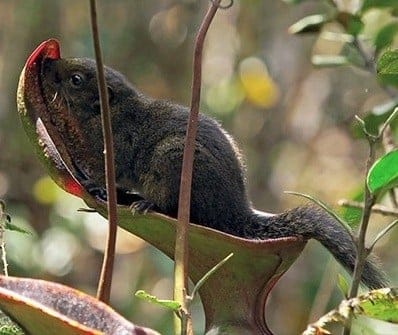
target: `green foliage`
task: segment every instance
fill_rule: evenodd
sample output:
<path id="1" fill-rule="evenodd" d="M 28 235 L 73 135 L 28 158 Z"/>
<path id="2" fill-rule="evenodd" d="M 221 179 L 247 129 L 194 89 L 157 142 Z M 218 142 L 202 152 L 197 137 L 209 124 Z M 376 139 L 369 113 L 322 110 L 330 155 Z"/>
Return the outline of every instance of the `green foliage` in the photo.
<path id="1" fill-rule="evenodd" d="M 398 99 L 392 86 L 398 87 L 398 50 L 393 50 L 398 34 L 398 21 L 392 17 L 398 13 L 398 0 L 363 0 L 362 4 L 359 9 L 348 12 L 342 9 L 339 2 L 333 0 L 326 2 L 334 9 L 334 14 L 328 16 L 321 14 L 304 17 L 291 27 L 290 31 L 294 33 L 311 32 L 319 32 L 318 42 L 311 60 L 316 67 L 333 67 L 350 65 L 365 71 L 378 80 L 381 87 L 389 97 L 387 101 L 370 109 L 354 123 L 353 130 L 356 137 L 367 138 L 370 146 L 374 146 L 376 141 L 380 141 L 384 130 L 388 124 L 395 132 L 397 121 L 394 120 Z M 365 315 L 369 317 L 391 322 L 398 322 L 398 306 L 395 291 L 385 292 L 378 291 L 359 298 L 344 302 L 335 310 L 330 312 L 314 324 L 309 326 L 303 334 L 330 334 L 323 326 L 336 321 L 345 323 L 351 320 L 351 308 L 355 315 Z M 367 186 L 373 195 L 384 194 L 387 190 L 398 186 L 398 149 L 385 155 L 375 162 L 367 176 Z M 369 249 L 371 251 L 375 244 L 393 228 L 397 226 L 398 222 L 394 221 L 377 234 Z M 358 208 L 345 208 L 343 212 L 344 222 L 353 214 L 358 217 L 362 215 L 362 210 Z M 337 283 L 343 294 L 347 297 L 348 283 L 339 275 Z M 334 22 L 339 24 L 343 31 L 336 33 L 335 25 L 325 26 L 326 22 Z M 354 196 L 363 206 L 364 198 L 364 190 Z M 382 21 L 384 17 L 388 17 L 388 21 Z M 378 9 L 371 12 L 367 11 L 371 9 Z"/>
<path id="2" fill-rule="evenodd" d="M 377 34 L 374 42 L 376 50 L 376 54 L 379 54 L 380 51 L 385 48 L 391 45 L 397 32 L 398 32 L 398 22 L 393 22 L 384 26 Z"/>
<path id="3" fill-rule="evenodd" d="M 377 135 L 379 128 L 387 119 L 398 105 L 398 98 L 395 98 L 374 107 L 366 113 L 363 119 L 366 125 L 366 129 L 369 134 Z M 364 133 L 362 127 L 362 125 L 357 122 L 355 122 L 352 127 L 353 135 L 357 138 L 364 138 Z M 398 121 L 394 120 L 390 123 L 394 128 L 397 122 Z"/>
<path id="4" fill-rule="evenodd" d="M 313 65 L 317 66 L 318 67 L 333 67 L 346 65 L 350 64 L 349 60 L 346 56 L 336 55 L 337 56 L 329 55 L 314 55 L 311 59 Z"/>
<path id="5" fill-rule="evenodd" d="M 0 199 L 0 225 L 6 230 L 13 231 L 26 234 L 31 234 L 30 232 L 26 230 L 11 223 L 11 216 L 5 212 L 5 203 L 4 201 Z"/>
<path id="6" fill-rule="evenodd" d="M 384 84 L 398 86 L 398 49 L 393 51 L 387 51 L 381 55 L 377 62 L 377 72 L 379 80 Z"/>
<path id="7" fill-rule="evenodd" d="M 370 170 L 367 179 L 367 183 L 370 191 L 374 194 L 380 193 L 381 191 L 392 188 L 398 185 L 398 150 L 395 150 L 386 154 L 382 157 L 376 161 Z"/>
<path id="8" fill-rule="evenodd" d="M 313 15 L 307 16 L 301 19 L 289 27 L 288 31 L 292 34 L 311 33 L 315 32 L 319 32 L 325 23 L 330 21 L 330 19 L 327 15 L 317 14 Z"/>
<path id="9" fill-rule="evenodd" d="M 172 300 L 159 299 L 155 296 L 151 295 L 143 290 L 137 290 L 135 294 L 136 297 L 144 300 L 151 303 L 159 305 L 166 308 L 170 309 L 175 312 L 177 312 L 181 309 L 181 305 L 179 302 Z"/>
<path id="10" fill-rule="evenodd" d="M 25 333 L 22 329 L 5 314 L 0 310 L 0 335 L 24 335 Z"/>
<path id="11" fill-rule="evenodd" d="M 358 297 L 349 300 L 345 300 L 335 309 L 325 315 L 313 324 L 309 325 L 302 335 L 316 335 L 329 334 L 331 333 L 325 328 L 330 324 L 338 322 L 339 323 L 345 323 L 351 315 L 358 316 L 362 315 L 379 320 L 386 321 L 393 323 L 398 323 L 398 297 L 395 289 L 386 288 L 369 292 Z"/>

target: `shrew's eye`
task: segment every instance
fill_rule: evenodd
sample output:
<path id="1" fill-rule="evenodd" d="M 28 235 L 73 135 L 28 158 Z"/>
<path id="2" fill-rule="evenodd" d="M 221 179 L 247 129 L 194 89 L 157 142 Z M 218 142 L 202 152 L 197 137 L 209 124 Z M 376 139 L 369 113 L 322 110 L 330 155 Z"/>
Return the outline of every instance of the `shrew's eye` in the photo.
<path id="1" fill-rule="evenodd" d="M 83 76 L 81 74 L 75 73 L 71 75 L 70 80 L 71 85 L 76 88 L 80 88 L 82 85 L 84 81 Z"/>

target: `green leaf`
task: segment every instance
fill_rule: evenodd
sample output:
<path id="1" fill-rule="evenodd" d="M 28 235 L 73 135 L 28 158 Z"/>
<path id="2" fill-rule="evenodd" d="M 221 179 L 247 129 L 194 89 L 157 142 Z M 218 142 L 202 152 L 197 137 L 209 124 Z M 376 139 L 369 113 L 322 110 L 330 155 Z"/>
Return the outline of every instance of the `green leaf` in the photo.
<path id="1" fill-rule="evenodd" d="M 390 7 L 394 9 L 394 8 L 398 8 L 398 4 L 397 0 L 364 0 L 362 5 L 361 8 L 361 12 L 364 12 L 372 8 L 383 8 Z"/>
<path id="2" fill-rule="evenodd" d="M 380 320 L 392 323 L 398 323 L 398 298 L 396 290 L 397 289 L 385 288 L 384 289 L 374 290 L 353 299 L 342 301 L 338 307 L 320 318 L 319 320 L 314 323 L 310 324 L 302 334 L 305 335 L 309 335 L 332 334 L 325 328 L 330 324 L 337 323 L 346 323 L 352 316 L 359 316 L 361 315 Z"/>
<path id="3" fill-rule="evenodd" d="M 379 128 L 387 119 L 398 105 L 398 98 L 390 100 L 377 106 L 373 107 L 371 111 L 368 111 L 366 115 L 363 119 L 365 121 L 367 132 L 368 132 L 374 135 L 378 135 Z M 362 125 L 357 122 L 353 122 L 351 129 L 354 137 L 359 138 L 363 138 L 365 137 L 362 129 Z M 390 125 L 394 128 L 398 121 L 394 119 Z"/>
<path id="4" fill-rule="evenodd" d="M 321 14 L 317 14 L 315 15 L 311 15 L 303 18 L 298 21 L 289 27 L 288 31 L 290 34 L 311 33 L 315 32 L 319 32 L 324 24 L 330 21 L 330 19 L 328 16 Z"/>
<path id="5" fill-rule="evenodd" d="M 389 322 L 394 323 L 398 323 L 398 302 L 396 289 L 391 289 L 383 289 L 370 292 L 362 297 L 360 297 L 360 307 L 363 308 L 365 315 L 372 318 Z"/>
<path id="6" fill-rule="evenodd" d="M 320 67 L 330 67 L 341 66 L 350 64 L 350 62 L 347 57 L 339 55 L 335 56 L 329 55 L 314 55 L 311 60 L 313 64 L 314 65 Z"/>
<path id="7" fill-rule="evenodd" d="M 5 226 L 6 230 L 13 231 L 25 234 L 31 235 L 33 234 L 29 231 L 15 225 L 10 222 L 6 222 Z"/>
<path id="8" fill-rule="evenodd" d="M 398 86 L 398 50 L 392 51 L 387 51 L 382 54 L 379 58 L 377 62 L 377 70 L 378 78 L 385 84 L 391 85 Z"/>
<path id="9" fill-rule="evenodd" d="M 155 296 L 149 294 L 143 290 L 138 290 L 135 294 L 135 296 L 148 302 L 160 305 L 167 308 L 172 310 L 175 312 L 179 311 L 181 307 L 180 303 L 176 301 L 172 300 L 165 300 L 159 299 Z"/>
<path id="10" fill-rule="evenodd" d="M 344 297 L 347 298 L 348 296 L 349 286 L 344 276 L 342 276 L 339 272 L 338 277 L 338 279 L 337 284 Z"/>
<path id="11" fill-rule="evenodd" d="M 390 46 L 393 42 L 394 38 L 398 31 L 398 22 L 393 22 L 386 25 L 378 31 L 378 32 L 375 38 L 375 42 L 374 42 L 376 50 L 376 54 L 379 54 L 380 51 L 386 47 Z"/>
<path id="12" fill-rule="evenodd" d="M 376 161 L 371 168 L 368 174 L 367 179 L 367 184 L 370 191 L 374 194 L 387 189 L 392 188 L 398 185 L 398 150 L 394 150 L 386 154 Z"/>
<path id="13" fill-rule="evenodd" d="M 26 333 L 13 321 L 2 311 L 0 309 L 0 335 L 25 335 Z"/>

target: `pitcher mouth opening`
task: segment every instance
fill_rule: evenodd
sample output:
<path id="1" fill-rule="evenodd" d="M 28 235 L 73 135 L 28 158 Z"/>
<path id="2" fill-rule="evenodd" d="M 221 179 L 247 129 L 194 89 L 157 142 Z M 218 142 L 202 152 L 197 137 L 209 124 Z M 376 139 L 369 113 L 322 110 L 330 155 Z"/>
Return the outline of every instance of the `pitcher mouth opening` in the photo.
<path id="1" fill-rule="evenodd" d="M 32 129 L 28 132 L 43 152 L 44 156 L 51 161 L 52 168 L 58 171 L 53 179 L 64 189 L 68 192 L 78 196 L 82 194 L 81 180 L 84 180 L 84 174 L 76 166 L 55 126 L 51 122 L 51 115 L 45 100 L 41 73 L 44 65 L 47 60 L 57 60 L 61 58 L 59 42 L 55 39 L 50 39 L 41 43 L 31 54 L 28 58 L 23 69 L 18 87 L 18 103 L 21 116 L 25 128 Z M 31 130 L 35 132 L 34 136 Z"/>
<path id="2" fill-rule="evenodd" d="M 39 70 L 43 60 L 48 59 L 55 60 L 60 59 L 60 49 L 59 42 L 55 39 L 50 39 L 41 43 L 32 53 L 27 60 L 26 66 L 30 71 L 32 67 L 39 65 Z"/>

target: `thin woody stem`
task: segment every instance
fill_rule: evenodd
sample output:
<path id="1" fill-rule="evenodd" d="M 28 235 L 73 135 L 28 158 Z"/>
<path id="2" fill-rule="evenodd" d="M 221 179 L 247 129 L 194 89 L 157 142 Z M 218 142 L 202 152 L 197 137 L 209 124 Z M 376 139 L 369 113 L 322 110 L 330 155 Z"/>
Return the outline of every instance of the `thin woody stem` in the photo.
<path id="1" fill-rule="evenodd" d="M 176 229 L 176 238 L 174 260 L 175 258 L 174 279 L 174 300 L 178 301 L 182 306 L 181 323 L 176 320 L 175 325 L 175 334 L 193 334 L 191 319 L 188 310 L 188 291 L 187 287 L 188 281 L 188 227 L 190 216 L 191 189 L 192 181 L 193 160 L 198 121 L 201 87 L 202 61 L 202 54 L 204 41 L 209 27 L 217 11 L 221 0 L 213 0 L 204 18 L 196 36 L 194 52 L 191 106 L 186 134 L 181 175 L 178 212 L 178 223 Z"/>
<path id="2" fill-rule="evenodd" d="M 97 293 L 97 298 L 102 301 L 109 302 L 111 288 L 115 250 L 117 227 L 117 212 L 116 205 L 117 205 L 115 176 L 114 157 L 113 140 L 111 123 L 108 100 L 108 93 L 106 83 L 98 30 L 96 4 L 96 0 L 90 0 L 90 8 L 91 24 L 97 69 L 97 76 L 101 110 L 102 128 L 104 139 L 105 169 L 107 196 L 108 201 L 107 206 L 109 226 L 107 241 L 101 273 Z"/>

